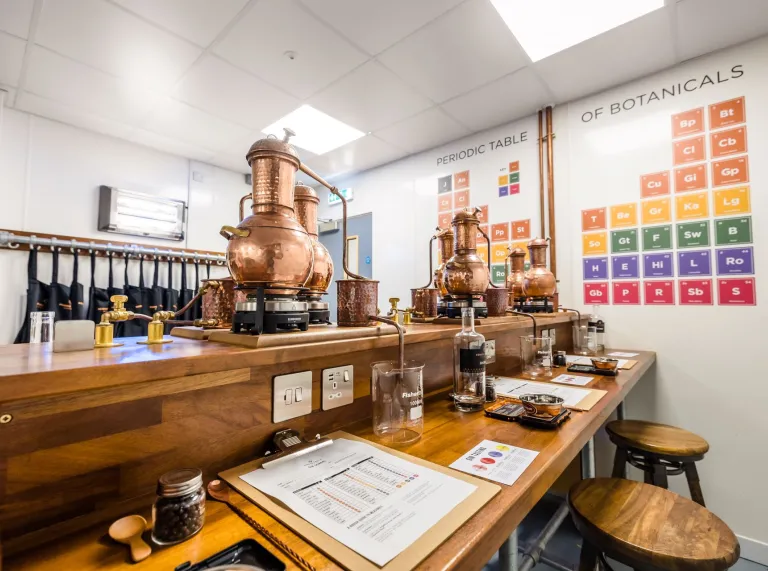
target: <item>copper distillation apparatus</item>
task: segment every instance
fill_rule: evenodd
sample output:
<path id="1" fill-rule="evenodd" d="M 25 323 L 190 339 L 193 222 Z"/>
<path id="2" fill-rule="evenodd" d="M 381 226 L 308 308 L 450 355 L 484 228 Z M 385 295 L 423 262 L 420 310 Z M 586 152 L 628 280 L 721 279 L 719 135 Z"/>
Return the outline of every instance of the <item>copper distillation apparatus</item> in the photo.
<path id="1" fill-rule="evenodd" d="M 438 227 L 435 234 L 430 238 L 428 251 L 429 257 L 429 282 L 426 286 L 419 288 L 411 289 L 412 301 L 412 311 L 416 317 L 427 318 L 437 317 L 438 311 L 438 295 L 439 291 L 437 287 L 432 287 L 433 283 L 437 281 L 436 273 L 433 274 L 432 251 L 433 244 L 442 231 Z"/>
<path id="2" fill-rule="evenodd" d="M 508 292 L 508 306 L 515 308 L 522 307 L 525 300 L 524 290 L 525 268 L 525 251 L 521 248 L 510 248 L 509 252 L 505 261 L 505 281 Z"/>
<path id="3" fill-rule="evenodd" d="M 438 315 L 445 315 L 445 299 L 448 294 L 443 276 L 446 263 L 453 254 L 453 242 L 454 234 L 452 228 L 447 228 L 443 229 L 439 229 L 435 235 L 438 241 L 438 249 L 441 255 L 441 263 L 434 272 L 434 284 L 438 292 L 439 299 L 437 309 Z"/>
<path id="4" fill-rule="evenodd" d="M 524 273 L 523 286 L 523 294 L 526 298 L 518 305 L 519 311 L 529 313 L 552 313 L 557 311 L 557 284 L 554 274 L 547 268 L 546 257 L 549 243 L 547 239 L 535 238 L 528 243 L 531 262 L 531 267 Z"/>
<path id="5" fill-rule="evenodd" d="M 474 207 L 463 209 L 454 215 L 452 222 L 454 236 L 453 255 L 445 264 L 443 275 L 444 285 L 448 293 L 444 298 L 444 305 L 445 315 L 450 318 L 461 318 L 461 310 L 466 307 L 475 307 L 475 317 L 487 317 L 487 305 L 483 298 L 489 285 L 489 272 L 484 261 L 477 255 L 477 238 L 480 222 L 477 216 L 480 209 Z"/>
<path id="6" fill-rule="evenodd" d="M 485 293 L 485 299 L 487 306 L 487 313 L 489 317 L 500 317 L 505 316 L 508 303 L 508 290 L 505 282 L 505 287 L 499 287 L 489 280 L 489 286 Z M 486 241 L 488 246 L 488 264 L 487 264 L 489 275 L 491 274 L 491 245 L 490 238 L 482 229 L 478 227 L 480 233 Z"/>

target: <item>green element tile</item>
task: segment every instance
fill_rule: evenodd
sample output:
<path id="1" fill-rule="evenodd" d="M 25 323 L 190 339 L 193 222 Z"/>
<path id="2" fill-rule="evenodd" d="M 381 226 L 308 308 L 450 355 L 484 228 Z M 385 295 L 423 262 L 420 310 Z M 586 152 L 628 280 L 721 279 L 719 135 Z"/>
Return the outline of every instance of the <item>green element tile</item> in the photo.
<path id="1" fill-rule="evenodd" d="M 747 216 L 743 217 L 715 220 L 716 245 L 739 244 L 752 243 L 752 234 L 751 217 Z"/>
<path id="2" fill-rule="evenodd" d="M 491 266 L 491 279 L 493 283 L 498 284 L 503 284 L 505 281 L 505 268 L 504 264 L 495 264 Z"/>
<path id="3" fill-rule="evenodd" d="M 524 264 L 524 271 L 526 271 L 530 270 L 531 266 L 530 262 L 527 262 L 527 260 Z"/>
<path id="4" fill-rule="evenodd" d="M 611 231 L 611 249 L 612 253 L 631 252 L 638 252 L 638 236 L 637 229 L 629 229 L 625 230 Z"/>
<path id="5" fill-rule="evenodd" d="M 519 182 L 520 178 L 520 174 L 518 170 L 509 174 L 509 182 L 510 184 Z"/>
<path id="6" fill-rule="evenodd" d="M 661 226 L 642 228 L 643 238 L 643 251 L 662 250 L 672 248 L 672 244 L 671 225 L 665 225 Z"/>
<path id="7" fill-rule="evenodd" d="M 710 246 L 710 225 L 709 221 L 700 221 L 698 222 L 693 222 L 677 224 L 677 242 L 678 248 L 686 248 Z"/>

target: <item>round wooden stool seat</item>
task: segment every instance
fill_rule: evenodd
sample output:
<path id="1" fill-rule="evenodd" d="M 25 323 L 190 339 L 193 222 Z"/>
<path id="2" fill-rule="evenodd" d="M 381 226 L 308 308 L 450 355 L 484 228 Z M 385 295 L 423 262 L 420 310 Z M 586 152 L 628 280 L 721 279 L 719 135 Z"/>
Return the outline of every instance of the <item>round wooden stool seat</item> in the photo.
<path id="1" fill-rule="evenodd" d="M 722 571 L 732 566 L 739 558 L 740 548 L 736 537 L 727 525 L 710 511 L 690 500 L 659 487 L 628 480 L 612 478 L 583 479 L 569 491 L 568 502 L 575 525 L 585 540 L 585 547 L 602 552 L 611 557 L 636 569 L 660 569 L 668 571 Z"/>
<path id="2" fill-rule="evenodd" d="M 703 456 L 709 449 L 708 442 L 696 434 L 677 427 L 658 423 L 636 420 L 617 420 L 608 423 L 605 428 L 612 440 L 618 445 L 643 451 L 661 456 L 684 457 L 690 457 Z"/>

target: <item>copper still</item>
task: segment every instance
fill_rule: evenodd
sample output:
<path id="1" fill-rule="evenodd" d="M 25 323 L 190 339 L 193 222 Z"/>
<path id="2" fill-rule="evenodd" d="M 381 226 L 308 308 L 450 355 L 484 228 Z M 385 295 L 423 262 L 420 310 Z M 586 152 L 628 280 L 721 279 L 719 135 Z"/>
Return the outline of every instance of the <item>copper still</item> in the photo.
<path id="1" fill-rule="evenodd" d="M 202 284 L 201 289 L 206 289 L 202 297 L 202 315 L 204 320 L 216 320 L 217 324 L 215 328 L 231 329 L 233 316 L 237 302 L 246 301 L 246 292 L 235 289 L 235 281 L 230 277 L 219 279 L 207 279 L 201 280 Z"/>
<path id="2" fill-rule="evenodd" d="M 437 317 L 437 304 L 438 290 L 433 287 L 433 275 L 432 252 L 433 243 L 441 231 L 438 227 L 437 232 L 430 238 L 428 250 L 429 260 L 429 281 L 427 285 L 421 288 L 416 288 L 411 290 L 412 298 L 411 308 L 416 316 L 429 318 L 433 317 Z"/>
<path id="3" fill-rule="evenodd" d="M 438 291 L 439 297 L 442 298 L 448 295 L 443 276 L 446 263 L 453 254 L 453 242 L 454 234 L 452 228 L 444 229 L 438 229 L 435 235 L 437 239 L 442 258 L 442 262 L 435 271 L 434 276 L 434 284 Z"/>
<path id="4" fill-rule="evenodd" d="M 474 207 L 463 209 L 453 217 L 452 224 L 454 231 L 454 255 L 446 262 L 443 274 L 444 284 L 448 294 L 455 296 L 464 296 L 483 295 L 488 287 L 490 281 L 488 268 L 481 258 L 477 255 L 477 236 L 480 223 L 477 214 L 481 209 Z"/>
<path id="5" fill-rule="evenodd" d="M 515 248 L 510 250 L 505 262 L 506 280 L 506 286 L 509 293 L 508 302 L 509 306 L 514 306 L 516 300 L 524 299 L 525 259 L 525 251 L 521 248 Z"/>
<path id="6" fill-rule="evenodd" d="M 297 220 L 305 229 L 311 238 L 312 242 L 314 257 L 313 269 L 309 279 L 304 285 L 313 293 L 325 293 L 332 280 L 333 274 L 333 262 L 327 248 L 318 240 L 317 213 L 319 202 L 319 197 L 314 189 L 300 182 L 295 185 L 294 192 L 294 208 Z"/>
<path id="7" fill-rule="evenodd" d="M 526 297 L 551 297 L 555 295 L 557 289 L 555 277 L 551 271 L 546 267 L 546 253 L 549 240 L 538 238 L 529 242 L 528 246 L 530 254 L 531 266 L 529 270 L 524 273 L 523 292 Z"/>
<path id="8" fill-rule="evenodd" d="M 487 308 L 487 313 L 489 317 L 498 317 L 505 316 L 507 307 L 508 295 L 508 290 L 504 287 L 499 287 L 489 280 L 489 286 L 484 295 Z M 488 265 L 489 277 L 491 274 L 491 247 L 490 238 L 481 228 L 477 228 L 486 241 L 488 248 Z"/>
<path id="9" fill-rule="evenodd" d="M 313 246 L 311 237 L 297 220 L 294 211 L 294 188 L 295 174 L 300 164 L 299 156 L 288 141 L 293 132 L 285 128 L 285 136 L 282 141 L 272 137 L 259 140 L 252 145 L 246 157 L 252 170 L 252 214 L 240 221 L 237 227 L 223 226 L 220 232 L 228 241 L 226 252 L 227 261 L 230 272 L 237 285 L 252 286 L 264 286 L 278 290 L 282 288 L 295 288 L 303 286 L 311 276 L 313 265 Z"/>

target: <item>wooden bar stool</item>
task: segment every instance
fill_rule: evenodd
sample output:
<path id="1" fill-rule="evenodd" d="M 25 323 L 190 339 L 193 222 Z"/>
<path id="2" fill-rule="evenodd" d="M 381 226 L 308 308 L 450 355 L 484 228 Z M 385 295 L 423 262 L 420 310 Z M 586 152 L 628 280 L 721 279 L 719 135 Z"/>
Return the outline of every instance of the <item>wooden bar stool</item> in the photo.
<path id="1" fill-rule="evenodd" d="M 639 571 L 723 571 L 735 564 L 739 557 L 740 547 L 736 537 L 727 525 L 710 511 L 688 499 L 658 487 L 634 481 L 614 478 L 585 479 L 570 489 L 568 503 L 575 526 L 583 538 L 579 571 L 593 571 L 597 562 L 609 569 L 604 556 L 610 557 Z"/>
<path id="2" fill-rule="evenodd" d="M 668 476 L 685 473 L 692 500 L 705 507 L 703 495 L 695 462 L 701 460 L 709 449 L 707 441 L 694 433 L 669 425 L 636 420 L 618 420 L 610 422 L 606 425 L 606 430 L 611 440 L 617 447 L 612 476 L 616 478 L 626 478 L 626 462 L 644 471 L 644 482 L 668 489 Z"/>

